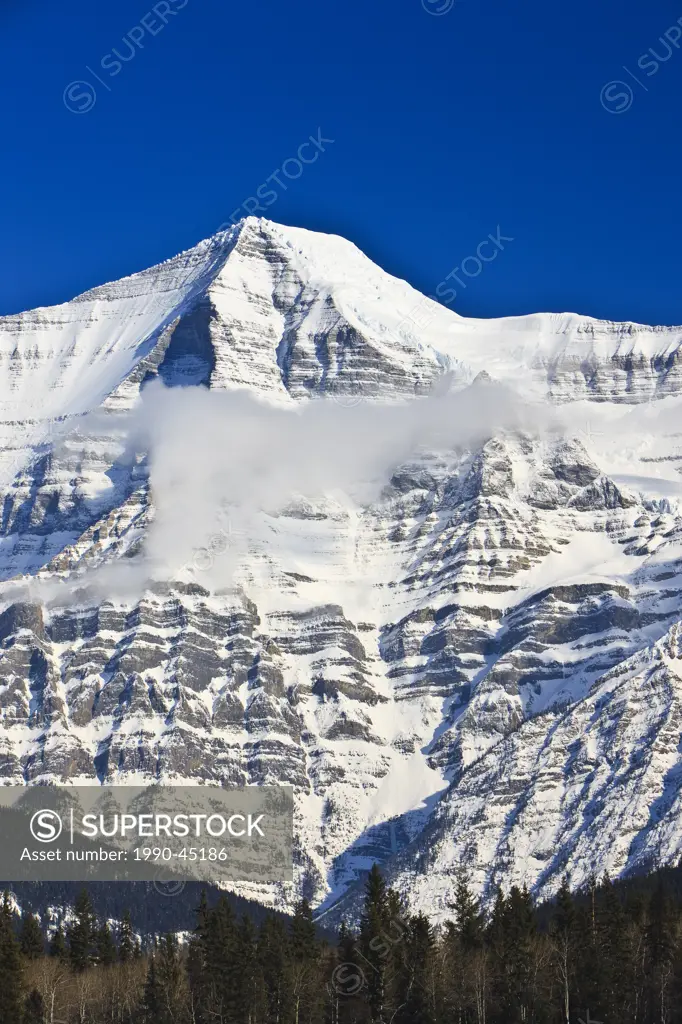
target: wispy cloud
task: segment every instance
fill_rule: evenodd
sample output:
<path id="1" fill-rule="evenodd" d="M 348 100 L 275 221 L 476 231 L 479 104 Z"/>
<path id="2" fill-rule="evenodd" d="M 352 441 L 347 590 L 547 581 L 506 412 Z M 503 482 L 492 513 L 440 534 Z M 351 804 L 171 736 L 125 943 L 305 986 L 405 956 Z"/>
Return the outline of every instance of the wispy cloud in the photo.
<path id="1" fill-rule="evenodd" d="M 204 388 L 166 388 L 158 382 L 146 388 L 136 409 L 120 418 L 94 416 L 80 423 L 80 432 L 88 436 L 107 436 L 114 429 L 131 454 L 147 452 L 154 514 L 140 555 L 94 572 L 78 582 L 106 593 L 140 590 L 154 579 L 168 579 L 189 566 L 206 575 L 219 562 L 216 582 L 227 585 L 264 512 L 274 514 L 301 498 L 313 501 L 339 494 L 361 506 L 377 498 L 396 468 L 426 449 L 476 448 L 487 438 L 505 430 L 543 431 L 552 428 L 554 414 L 548 407 L 530 406 L 507 388 L 482 379 L 462 391 L 452 392 L 442 382 L 432 395 L 399 405 L 363 403 L 348 409 L 328 399 L 277 408 L 245 391 L 211 391 Z M 220 559 L 199 559 L 196 552 L 209 552 L 219 547 Z"/>

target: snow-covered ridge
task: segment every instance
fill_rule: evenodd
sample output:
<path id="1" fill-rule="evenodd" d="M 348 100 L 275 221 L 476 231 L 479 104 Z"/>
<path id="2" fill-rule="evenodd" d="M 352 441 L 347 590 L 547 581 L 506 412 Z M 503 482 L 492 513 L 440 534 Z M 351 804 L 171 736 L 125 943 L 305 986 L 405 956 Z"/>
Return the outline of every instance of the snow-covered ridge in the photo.
<path id="1" fill-rule="evenodd" d="M 590 870 L 628 871 L 644 864 L 654 845 L 667 858 L 679 855 L 682 827 L 676 798 L 675 689 L 682 569 L 680 404 L 682 328 L 609 323 L 567 313 L 468 321 L 383 272 L 347 240 L 251 218 L 159 266 L 86 293 L 70 303 L 0 320 L 0 775 L 16 784 L 86 778 L 294 783 L 298 790 L 297 886 L 326 908 L 377 858 L 418 906 L 447 897 L 455 865 L 464 860 L 483 891 L 513 879 L 550 893 L 565 870 L 578 885 Z M 516 389 L 528 400 L 559 406 L 564 431 L 543 437 L 504 433 L 472 451 L 461 447 L 426 452 L 395 471 L 378 499 L 365 506 L 338 492 L 315 501 L 296 496 L 280 513 L 263 513 L 227 588 L 215 588 L 203 561 L 225 558 L 229 537 L 216 537 L 204 558 L 126 600 L 74 593 L 85 571 L 136 558 L 155 515 L 145 452 L 129 452 L 116 424 L 151 381 L 248 392 L 280 406 L 323 396 L 351 407 L 360 397 L 383 402 L 408 401 L 443 385 L 465 389 L 483 373 Z M 624 720 L 619 757 L 646 765 L 646 775 L 613 769 L 611 738 Z M 67 601 L 16 586 L 36 581 L 66 585 Z M 260 889 L 258 898 L 286 903 L 293 893 Z M 597 785 L 601 818 L 580 794 Z M 112 430 L 87 433 L 93 410 Z M 565 861 L 546 854 L 553 843 L 566 850 Z"/>
<path id="2" fill-rule="evenodd" d="M 551 392 L 569 371 L 585 378 L 578 394 L 566 393 L 566 397 L 602 397 L 600 367 L 611 362 L 617 384 L 619 373 L 628 376 L 615 398 L 632 401 L 638 397 L 632 380 L 647 364 L 652 393 L 669 393 L 682 342 L 682 327 L 659 327 L 604 321 L 574 314 L 537 314 L 493 320 L 464 319 L 379 269 L 350 242 L 339 238 L 249 217 L 236 226 L 151 269 L 93 289 L 64 304 L 0 319 L 0 359 L 6 366 L 0 377 L 0 398 L 5 413 L 32 411 L 46 419 L 72 414 L 104 399 L 147 353 L 151 343 L 172 319 L 182 315 L 204 293 L 217 300 L 237 299 L 235 292 L 270 290 L 270 301 L 295 299 L 307 333 L 335 316 L 344 318 L 346 328 L 366 333 L 366 340 L 385 346 L 391 359 L 402 363 L 422 356 L 435 370 L 452 365 L 471 379 L 484 370 L 501 380 L 515 380 L 524 374 L 541 372 Z M 348 374 L 354 367 L 350 365 L 340 368 Z"/>

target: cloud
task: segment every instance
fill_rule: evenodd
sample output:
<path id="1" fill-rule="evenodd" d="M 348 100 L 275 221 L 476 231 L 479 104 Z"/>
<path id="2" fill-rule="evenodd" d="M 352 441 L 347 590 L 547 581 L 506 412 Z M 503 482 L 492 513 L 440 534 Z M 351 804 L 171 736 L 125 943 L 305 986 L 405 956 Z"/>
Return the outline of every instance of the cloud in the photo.
<path id="1" fill-rule="evenodd" d="M 76 584 L 110 595 L 139 594 L 150 581 L 172 579 L 185 568 L 208 569 L 200 560 L 218 548 L 220 571 L 201 575 L 201 583 L 229 585 L 239 558 L 262 530 L 263 513 L 275 514 L 299 498 L 313 502 L 338 494 L 362 507 L 378 497 L 396 468 L 425 450 L 475 449 L 489 437 L 508 430 L 535 433 L 553 428 L 553 414 L 548 408 L 523 402 L 513 391 L 482 377 L 464 390 L 453 392 L 442 384 L 434 394 L 398 404 L 362 403 L 349 409 L 328 398 L 276 407 L 246 391 L 212 391 L 201 387 L 167 388 L 159 381 L 147 386 L 133 412 L 114 416 L 98 413 L 80 422 L 79 434 L 106 439 L 118 432 L 132 460 L 137 452 L 147 454 L 154 515 L 139 555 L 99 569 L 67 587 L 70 596 Z"/>
<path id="2" fill-rule="evenodd" d="M 157 383 L 146 390 L 131 427 L 136 443 L 150 452 L 150 481 L 157 514 L 146 545 L 150 561 L 163 563 L 171 550 L 184 559 L 214 530 L 219 509 L 247 528 L 258 511 L 277 512 L 298 496 L 314 501 L 339 491 L 362 505 L 376 498 L 396 468 L 423 449 L 475 448 L 488 437 L 503 430 L 536 430 L 548 426 L 548 412 L 523 404 L 511 390 L 482 380 L 462 391 L 441 393 L 397 405 L 361 404 L 349 409 L 327 399 L 276 408 L 245 392 L 210 391 L 203 388 L 167 389 Z"/>

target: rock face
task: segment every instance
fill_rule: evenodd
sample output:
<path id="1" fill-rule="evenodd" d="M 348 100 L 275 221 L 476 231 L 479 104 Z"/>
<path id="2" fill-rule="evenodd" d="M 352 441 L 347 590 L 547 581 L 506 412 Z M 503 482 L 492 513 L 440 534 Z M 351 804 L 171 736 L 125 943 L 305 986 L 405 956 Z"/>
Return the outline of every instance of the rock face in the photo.
<path id="1" fill-rule="evenodd" d="M 466 864 L 478 889 L 490 898 L 499 885 L 522 884 L 532 879 L 538 895 L 550 895 L 556 888 L 556 878 L 566 873 L 574 886 L 586 886 L 592 873 L 620 873 L 624 867 L 644 869 L 679 859 L 681 853 L 680 820 L 681 809 L 679 744 L 682 727 L 682 626 L 677 622 L 658 642 L 605 672 L 587 696 L 562 713 L 553 709 L 525 721 L 456 778 L 430 822 L 410 849 L 392 859 L 391 872 L 395 883 L 409 892 L 416 907 L 445 914 L 457 865 Z"/>
<path id="2" fill-rule="evenodd" d="M 596 870 L 615 875 L 682 854 L 682 815 L 679 810 L 682 553 L 680 410 L 682 406 L 682 329 L 599 322 L 570 314 L 466 321 L 387 275 L 345 240 L 249 219 L 156 268 L 90 292 L 63 306 L 0 319 L 0 772 L 3 783 L 169 780 L 291 783 L 297 791 L 296 880 L 294 887 L 249 887 L 248 895 L 285 907 L 301 891 L 327 913 L 375 859 L 418 908 L 445 914 L 457 866 L 463 863 L 486 898 L 497 884 L 524 883 L 546 896 L 566 872 L 577 886 Z M 350 407 L 359 399 L 407 402 L 444 382 L 456 389 L 483 385 L 491 376 L 559 409 L 562 427 L 542 434 L 505 431 L 470 449 L 445 445 L 397 468 L 376 499 L 362 506 L 338 494 L 313 502 L 297 495 L 286 508 L 263 515 L 268 531 L 240 557 L 230 588 L 213 588 L 201 560 L 127 600 L 78 592 L 85 571 L 134 559 L 156 514 L 145 451 L 131 451 L 116 426 L 118 414 L 135 408 L 142 389 L 158 377 L 169 387 L 245 388 L 269 403 L 293 405 L 320 396 Z M 215 537 L 207 561 L 223 558 L 228 542 Z M 48 597 L 55 582 L 68 583 L 69 600 Z"/>

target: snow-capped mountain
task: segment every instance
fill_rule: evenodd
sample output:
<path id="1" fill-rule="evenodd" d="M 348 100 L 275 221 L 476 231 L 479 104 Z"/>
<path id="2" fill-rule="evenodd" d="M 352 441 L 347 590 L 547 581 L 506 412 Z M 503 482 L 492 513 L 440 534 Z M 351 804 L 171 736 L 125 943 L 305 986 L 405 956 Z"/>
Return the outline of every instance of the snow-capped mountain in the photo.
<path id="1" fill-rule="evenodd" d="M 378 269 L 351 242 L 250 218 L 156 268 L 92 291 L 64 305 L 0 319 L 0 774 L 6 783 L 167 780 L 291 783 L 297 788 L 297 887 L 326 912 L 376 859 L 417 908 L 444 916 L 458 866 L 464 863 L 484 896 L 498 883 L 525 882 L 539 895 L 553 892 L 566 872 L 575 885 L 607 868 L 613 876 L 682 854 L 679 624 L 682 619 L 682 429 L 682 331 L 546 314 L 489 321 L 464 319 Z M 213 392 L 246 391 L 270 408 L 293 409 L 316 398 L 335 402 L 352 416 L 358 399 L 391 406 L 444 390 L 481 397 L 496 380 L 516 392 L 527 406 L 555 410 L 551 430 L 499 430 L 478 444 L 448 443 L 419 451 L 394 469 L 368 502 L 336 489 L 322 495 L 293 494 L 283 506 L 259 510 L 258 528 L 233 545 L 230 530 L 212 534 L 204 551 L 129 594 L 88 589 L 93 572 L 137 564 L 158 515 L 147 452 L 133 445 L 120 425 L 140 406 L 142 392 L 159 380 L 170 390 L 199 385 Z M 251 887 L 248 895 L 285 906 L 294 890 Z M 229 585 L 217 586 L 209 568 L 229 556 Z M 211 443 L 238 445 L 234 435 Z"/>

